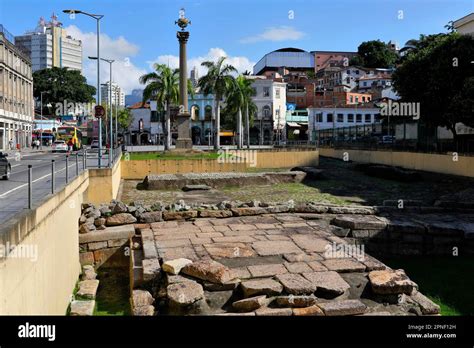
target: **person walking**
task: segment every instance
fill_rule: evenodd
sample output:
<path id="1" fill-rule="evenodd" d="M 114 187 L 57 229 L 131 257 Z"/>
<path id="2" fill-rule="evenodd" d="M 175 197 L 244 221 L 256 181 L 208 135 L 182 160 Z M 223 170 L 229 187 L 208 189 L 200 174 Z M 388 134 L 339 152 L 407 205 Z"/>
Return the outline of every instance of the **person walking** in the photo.
<path id="1" fill-rule="evenodd" d="M 10 139 L 9 142 L 9 146 L 10 150 L 13 150 L 13 139 Z"/>
<path id="2" fill-rule="evenodd" d="M 69 139 L 68 143 L 66 144 L 68 144 L 68 148 L 69 152 L 72 152 L 73 150 L 73 144 L 72 139 Z"/>

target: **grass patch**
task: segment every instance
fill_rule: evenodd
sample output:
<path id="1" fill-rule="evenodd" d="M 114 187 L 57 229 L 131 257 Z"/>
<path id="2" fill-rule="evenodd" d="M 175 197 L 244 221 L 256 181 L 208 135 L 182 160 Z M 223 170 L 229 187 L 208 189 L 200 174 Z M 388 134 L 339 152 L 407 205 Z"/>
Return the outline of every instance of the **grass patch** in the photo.
<path id="1" fill-rule="evenodd" d="M 474 293 L 472 290 L 474 286 L 474 279 L 472 276 L 474 269 L 474 264 L 472 258 L 456 256 L 430 256 L 408 257 L 404 257 L 393 257 L 381 258 L 382 261 L 393 268 L 400 268 L 404 269 L 409 277 L 418 284 L 421 292 L 441 307 L 441 314 L 445 316 L 474 315 Z"/>
<path id="2" fill-rule="evenodd" d="M 97 270 L 98 275 L 97 277 L 100 281 L 96 299 L 96 307 L 94 311 L 94 315 L 99 316 L 124 316 L 131 315 L 131 311 L 129 299 L 130 298 L 129 277 L 127 270 L 124 268 L 106 268 Z"/>
<path id="3" fill-rule="evenodd" d="M 322 193 L 319 189 L 303 183 L 278 183 L 280 184 L 266 185 L 254 185 L 242 187 L 229 186 L 222 189 L 225 194 L 230 196 L 233 200 L 248 201 L 256 199 L 266 202 L 282 202 L 290 200 L 293 200 L 297 203 L 312 201 L 316 202 L 343 205 L 351 204 L 352 201 L 326 193 Z"/>
<path id="4" fill-rule="evenodd" d="M 123 154 L 122 159 L 126 159 L 128 155 L 128 160 L 194 160 L 213 159 L 217 159 L 220 155 L 216 152 L 191 153 L 184 154 L 169 152 L 161 152 L 159 153 L 133 153 Z"/>

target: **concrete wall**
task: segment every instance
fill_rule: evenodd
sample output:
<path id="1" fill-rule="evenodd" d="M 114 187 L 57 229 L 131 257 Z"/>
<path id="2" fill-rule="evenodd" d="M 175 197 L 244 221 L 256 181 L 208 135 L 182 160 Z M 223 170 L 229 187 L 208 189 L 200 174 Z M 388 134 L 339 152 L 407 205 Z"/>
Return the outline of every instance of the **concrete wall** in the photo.
<path id="1" fill-rule="evenodd" d="M 64 315 L 66 311 L 80 272 L 80 266 L 78 250 L 78 220 L 80 216 L 84 193 L 90 183 L 87 170 L 69 183 L 69 185 L 30 211 L 26 211 L 16 218 L 2 225 L 0 229 L 0 241 L 2 245 L 13 244 L 31 248 L 33 253 L 22 258 L 7 257 L 0 260 L 0 315 Z M 37 258 L 34 262 L 34 249 L 37 249 Z"/>
<path id="2" fill-rule="evenodd" d="M 291 168 L 297 166 L 317 166 L 319 162 L 319 154 L 318 150 L 312 149 L 271 149 L 273 150 L 243 151 L 239 152 L 238 156 L 249 159 L 244 163 L 221 163 L 216 159 L 173 160 L 122 160 L 121 173 L 123 179 L 143 180 L 145 176 L 151 174 L 166 174 L 187 173 L 191 172 L 195 173 L 216 172 L 244 172 L 248 169 L 255 168 Z M 228 153 L 235 153 L 236 151 L 229 150 Z M 253 167 L 252 163 L 256 164 Z"/>
<path id="3" fill-rule="evenodd" d="M 357 162 L 382 164 L 386 165 L 403 167 L 403 168 L 447 174 L 474 177 L 474 157 L 464 156 L 458 156 L 458 160 L 454 162 L 452 154 L 435 154 L 404 152 L 382 151 L 350 150 L 326 148 L 319 148 L 320 155 L 323 156 L 343 159 L 344 153 L 347 152 L 349 160 Z"/>
<path id="4" fill-rule="evenodd" d="M 117 161 L 112 168 L 93 169 L 89 169 L 89 187 L 87 191 L 86 201 L 95 204 L 109 202 L 117 197 L 121 178 L 121 161 Z"/>

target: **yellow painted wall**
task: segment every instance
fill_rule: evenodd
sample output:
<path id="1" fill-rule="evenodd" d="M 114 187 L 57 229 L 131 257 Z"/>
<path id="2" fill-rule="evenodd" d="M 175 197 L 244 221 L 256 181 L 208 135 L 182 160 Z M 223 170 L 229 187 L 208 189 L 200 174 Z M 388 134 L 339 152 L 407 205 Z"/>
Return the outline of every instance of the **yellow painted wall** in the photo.
<path id="1" fill-rule="evenodd" d="M 372 163 L 403 167 L 403 168 L 447 174 L 471 177 L 474 177 L 474 157 L 466 156 L 458 156 L 458 160 L 454 162 L 452 154 L 434 154 L 407 152 L 383 151 L 352 150 L 324 148 L 320 148 L 319 151 L 321 156 L 343 159 L 344 153 L 349 154 L 349 160 L 364 163 Z"/>
<path id="2" fill-rule="evenodd" d="M 117 197 L 121 178 L 121 169 L 122 163 L 121 161 L 117 161 L 112 168 L 93 169 L 89 169 L 89 186 L 86 201 L 94 204 L 109 202 Z"/>
<path id="3" fill-rule="evenodd" d="M 64 315 L 66 311 L 80 272 L 80 266 L 78 248 L 78 222 L 81 212 L 81 205 L 83 201 L 83 195 L 89 183 L 87 170 L 76 178 L 67 186 L 38 207 L 19 216 L 17 221 L 1 225 L 1 231 L 11 243 L 36 247 L 38 255 L 36 262 L 23 258 L 12 258 L 0 259 L 0 315 Z"/>
<path id="4" fill-rule="evenodd" d="M 123 179 L 143 180 L 148 174 L 168 174 L 187 173 L 191 172 L 195 173 L 218 172 L 243 172 L 252 167 L 250 163 L 221 163 L 216 159 L 173 160 L 167 159 L 166 160 L 159 159 L 155 160 L 122 160 L 121 174 Z M 317 166 L 319 162 L 319 153 L 317 150 L 299 149 L 295 150 L 259 150 L 256 154 L 256 164 L 255 168 L 289 168 L 297 166 Z M 238 154 L 243 157 L 252 155 L 243 151 Z M 236 152 L 228 150 L 229 153 Z M 252 160 L 252 156 L 248 160 Z"/>

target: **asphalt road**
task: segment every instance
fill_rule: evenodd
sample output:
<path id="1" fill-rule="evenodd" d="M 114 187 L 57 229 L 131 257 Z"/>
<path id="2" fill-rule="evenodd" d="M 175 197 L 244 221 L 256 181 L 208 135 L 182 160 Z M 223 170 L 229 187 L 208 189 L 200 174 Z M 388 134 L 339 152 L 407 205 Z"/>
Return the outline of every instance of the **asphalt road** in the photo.
<path id="1" fill-rule="evenodd" d="M 8 158 L 12 167 L 12 171 L 9 180 L 0 180 L 0 223 L 9 220 L 17 214 L 28 208 L 28 165 L 32 165 L 32 197 L 33 207 L 51 193 L 52 165 L 51 165 L 53 158 L 55 161 L 55 190 L 57 191 L 63 188 L 66 182 L 66 153 L 53 153 L 50 151 L 33 151 L 21 155 L 15 154 L 9 154 Z M 69 155 L 68 172 L 69 181 L 76 177 L 76 153 Z M 98 158 L 97 153 L 89 152 L 87 155 L 87 167 L 97 167 Z M 80 151 L 78 154 L 78 168 L 80 174 L 83 170 L 83 155 Z M 108 162 L 108 158 L 105 154 L 102 161 L 102 166 L 107 166 Z"/>

